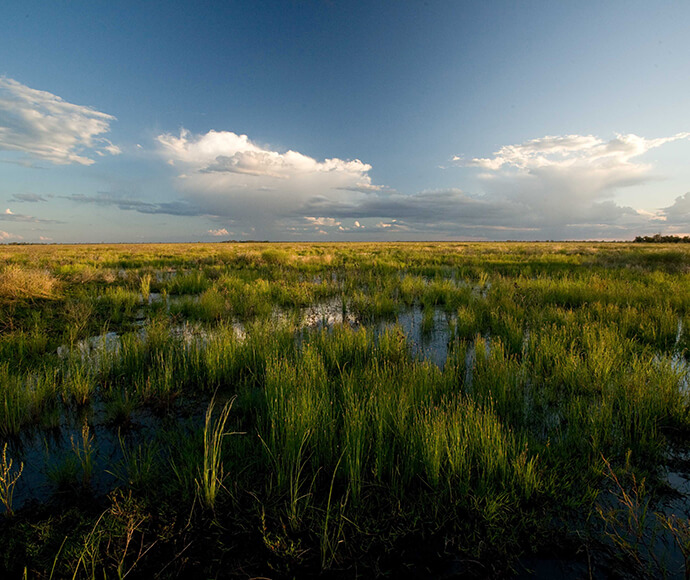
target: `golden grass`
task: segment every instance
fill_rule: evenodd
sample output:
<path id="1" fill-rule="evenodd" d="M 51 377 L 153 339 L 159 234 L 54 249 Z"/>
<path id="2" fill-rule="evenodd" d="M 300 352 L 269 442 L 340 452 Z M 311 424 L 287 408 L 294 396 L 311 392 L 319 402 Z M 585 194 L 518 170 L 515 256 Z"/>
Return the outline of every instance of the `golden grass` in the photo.
<path id="1" fill-rule="evenodd" d="M 25 268 L 15 264 L 8 264 L 0 273 L 0 300 L 10 301 L 15 300 L 46 298 L 52 298 L 56 297 L 58 290 L 58 280 L 47 270 L 31 268 Z"/>

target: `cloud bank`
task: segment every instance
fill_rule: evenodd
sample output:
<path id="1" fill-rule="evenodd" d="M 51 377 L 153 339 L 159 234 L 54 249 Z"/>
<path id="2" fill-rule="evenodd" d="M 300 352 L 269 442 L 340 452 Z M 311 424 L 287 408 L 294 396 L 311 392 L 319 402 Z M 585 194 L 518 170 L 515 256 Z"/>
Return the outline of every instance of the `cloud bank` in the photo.
<path id="1" fill-rule="evenodd" d="M 667 234 L 682 233 L 686 235 L 690 234 L 690 191 L 681 196 L 677 197 L 672 205 L 661 210 L 657 216 L 654 216 L 663 227 Z"/>
<path id="2" fill-rule="evenodd" d="M 457 188 L 429 190 L 407 195 L 384 191 L 339 201 L 317 196 L 308 201 L 302 209 L 309 215 L 327 216 L 341 221 L 375 219 L 390 220 L 377 222 L 374 228 L 404 233 L 410 237 L 478 237 L 490 239 L 532 239 L 623 238 L 654 230 L 664 221 L 671 225 L 690 224 L 690 194 L 677 199 L 673 206 L 652 213 L 621 204 L 616 198 L 623 189 L 657 179 L 652 166 L 639 160 L 646 152 L 671 142 L 690 138 L 690 133 L 679 133 L 670 137 L 647 139 L 631 134 L 619 135 L 608 141 L 592 135 L 547 136 L 516 145 L 503 146 L 489 158 L 474 158 L 467 162 L 457 155 L 453 160 L 458 166 L 480 169 L 481 193 L 470 195 Z"/>
<path id="3" fill-rule="evenodd" d="M 505 146 L 495 153 L 493 158 L 474 158 L 469 164 L 490 170 L 498 170 L 505 167 L 513 167 L 524 170 L 531 171 L 546 167 L 558 167 L 562 168 L 577 167 L 597 168 L 610 171 L 624 167 L 638 169 L 643 166 L 630 164 L 632 159 L 641 155 L 652 149 L 673 141 L 690 138 L 690 133 L 679 133 L 671 137 L 654 139 L 645 139 L 634 134 L 620 135 L 608 142 L 592 135 L 584 136 L 577 135 L 549 136 L 531 140 L 519 145 Z M 462 162 L 462 158 L 457 156 L 453 160 Z"/>
<path id="4" fill-rule="evenodd" d="M 490 157 L 475 157 L 466 162 L 456 156 L 453 161 L 465 170 L 479 170 L 479 191 L 471 194 L 455 186 L 406 194 L 371 182 L 372 166 L 359 160 L 326 159 L 321 161 L 295 151 L 282 152 L 252 142 L 247 136 L 225 131 L 213 131 L 197 136 L 183 129 L 179 135 L 163 134 L 156 138 L 159 153 L 175 171 L 174 182 L 183 199 L 162 203 L 152 203 L 110 194 L 68 196 L 73 202 L 112 205 L 122 210 L 206 217 L 216 223 L 231 223 L 261 239 L 319 239 L 326 235 L 340 239 L 402 239 L 622 239 L 659 230 L 660 225 L 679 229 L 690 224 L 690 194 L 678 198 L 672 207 L 644 210 L 621 203 L 619 196 L 624 189 L 660 178 L 652 166 L 641 159 L 647 152 L 671 142 L 690 138 L 690 132 L 650 140 L 633 134 L 623 134 L 607 140 L 591 135 L 548 136 L 502 147 Z M 208 235 L 226 235 L 224 229 L 213 226 Z"/>
<path id="5" fill-rule="evenodd" d="M 87 155 L 92 153 L 101 156 L 108 154 L 119 155 L 120 149 L 102 136 L 109 131 L 111 122 L 116 118 L 89 107 L 72 104 L 51 93 L 30 88 L 12 79 L 0 76 L 0 150 L 21 152 L 32 158 L 60 165 L 75 163 L 85 165 L 92 165 L 95 161 Z"/>
<path id="6" fill-rule="evenodd" d="M 179 216 L 194 216 L 205 215 L 197 207 L 185 201 L 179 200 L 168 202 L 157 203 L 128 198 L 122 195 L 107 192 L 103 192 L 96 195 L 73 194 L 68 196 L 60 196 L 74 203 L 101 206 L 112 206 L 124 211 L 134 211 L 145 214 L 159 214 Z"/>
<path id="7" fill-rule="evenodd" d="M 46 197 L 37 194 L 31 193 L 18 193 L 13 195 L 10 199 L 10 201 L 23 203 L 26 202 L 30 203 L 45 202 L 47 201 Z"/>

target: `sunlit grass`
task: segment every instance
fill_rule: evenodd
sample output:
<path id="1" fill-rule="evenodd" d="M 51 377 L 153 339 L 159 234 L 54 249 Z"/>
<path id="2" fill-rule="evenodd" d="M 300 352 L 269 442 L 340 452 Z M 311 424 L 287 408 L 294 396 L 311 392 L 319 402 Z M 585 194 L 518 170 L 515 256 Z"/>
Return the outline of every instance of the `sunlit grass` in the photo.
<path id="1" fill-rule="evenodd" d="M 55 298 L 59 291 L 59 285 L 57 280 L 48 270 L 24 267 L 14 264 L 7 264 L 0 271 L 0 300 L 10 301 L 15 300 L 26 300 Z"/>
<path id="2" fill-rule="evenodd" d="M 206 411 L 203 435 L 203 458 L 202 465 L 199 471 L 199 477 L 196 481 L 201 502 L 207 509 L 214 509 L 226 475 L 222 461 L 223 445 L 224 438 L 229 434 L 224 430 L 231 410 L 233 401 L 231 400 L 224 405 L 218 417 L 212 417 L 215 405 L 213 398 Z"/>

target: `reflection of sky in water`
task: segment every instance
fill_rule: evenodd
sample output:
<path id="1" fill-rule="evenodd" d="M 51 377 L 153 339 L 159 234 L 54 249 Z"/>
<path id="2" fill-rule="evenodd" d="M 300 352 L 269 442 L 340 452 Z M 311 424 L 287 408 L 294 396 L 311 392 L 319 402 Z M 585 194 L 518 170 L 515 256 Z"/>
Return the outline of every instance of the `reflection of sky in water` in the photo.
<path id="1" fill-rule="evenodd" d="M 435 310 L 433 327 L 425 333 L 423 326 L 423 311 L 419 308 L 413 308 L 400 313 L 397 318 L 397 324 L 401 327 L 407 338 L 413 356 L 429 360 L 441 368 L 444 366 L 448 352 L 448 343 L 450 336 L 447 317 L 441 310 Z M 382 332 L 395 326 L 394 321 L 380 324 L 376 332 Z"/>
<path id="2" fill-rule="evenodd" d="M 93 474 L 89 487 L 95 495 L 104 494 L 122 483 L 117 476 L 126 477 L 126 471 L 123 465 L 123 446 L 129 454 L 140 445 L 154 443 L 164 427 L 197 429 L 203 425 L 203 413 L 206 409 L 198 408 L 187 420 L 179 416 L 155 417 L 146 408 L 132 411 L 130 427 L 121 431 L 105 424 L 105 411 L 102 404 L 94 403 L 89 411 L 78 417 L 72 411 L 62 418 L 60 427 L 48 431 L 40 429 L 24 433 L 20 439 L 8 445 L 8 455 L 14 458 L 14 468 L 18 468 L 20 463 L 24 462 L 24 470 L 16 485 L 13 505 L 15 510 L 20 508 L 28 501 L 35 499 L 42 501 L 48 500 L 57 487 L 49 476 L 50 471 L 60 467 L 64 461 L 76 460 L 77 485 L 81 483 L 82 472 L 73 447 L 83 447 L 82 428 L 84 418 L 88 416 L 89 430 L 93 452 Z M 157 451 L 165 458 L 166 449 L 161 445 Z"/>

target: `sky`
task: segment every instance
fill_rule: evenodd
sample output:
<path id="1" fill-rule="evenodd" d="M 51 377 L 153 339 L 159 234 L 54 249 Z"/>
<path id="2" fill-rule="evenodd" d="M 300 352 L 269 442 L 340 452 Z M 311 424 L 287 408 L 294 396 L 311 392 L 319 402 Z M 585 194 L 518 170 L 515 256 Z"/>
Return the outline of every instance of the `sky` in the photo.
<path id="1" fill-rule="evenodd" d="M 608 1 L 283 0 L 126 2 L 6 0 L 0 8 L 0 243 L 169 242 L 241 240 L 308 241 L 431 240 L 622 240 L 655 233 L 690 234 L 690 50 L 687 40 L 690 2 Z"/>

